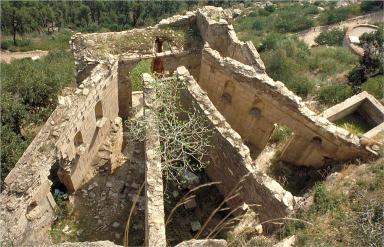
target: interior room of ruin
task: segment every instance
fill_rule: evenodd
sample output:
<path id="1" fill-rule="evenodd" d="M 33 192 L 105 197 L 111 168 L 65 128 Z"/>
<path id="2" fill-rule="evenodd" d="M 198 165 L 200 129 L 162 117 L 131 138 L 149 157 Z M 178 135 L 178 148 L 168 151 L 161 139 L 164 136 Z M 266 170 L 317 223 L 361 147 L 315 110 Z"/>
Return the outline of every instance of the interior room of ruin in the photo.
<path id="1" fill-rule="evenodd" d="M 216 233 L 215 226 L 223 220 L 248 212 L 254 212 L 259 222 L 289 216 L 302 200 L 301 195 L 287 190 L 268 174 L 266 164 L 271 136 L 278 125 L 288 126 L 292 133 L 277 156 L 278 161 L 286 162 L 298 169 L 318 169 L 335 162 L 375 156 L 376 152 L 361 145 L 359 137 L 333 123 L 337 120 L 353 113 L 359 114 L 370 126 L 369 138 L 384 129 L 384 108 L 376 99 L 354 99 L 319 115 L 308 109 L 299 96 L 288 90 L 284 84 L 269 77 L 257 51 L 251 42 L 240 42 L 231 24 L 231 16 L 221 8 L 205 7 L 196 11 L 162 20 L 157 26 L 120 32 L 75 34 L 70 43 L 76 62 L 77 88 L 73 94 L 60 97 L 58 106 L 5 181 L 6 186 L 1 195 L 2 204 L 0 225 L 2 238 L 10 240 L 18 247 L 28 244 L 49 245 L 48 231 L 53 223 L 56 203 L 53 197 L 55 193 L 65 193 L 74 210 L 74 220 L 81 226 L 93 226 L 77 230 L 82 241 L 109 240 L 118 246 L 123 245 L 127 234 L 130 246 L 174 246 L 196 237 L 202 228 L 200 238 L 220 239 L 225 230 Z M 169 183 L 163 178 L 161 158 L 157 151 L 161 145 L 158 128 L 153 120 L 156 106 L 152 103 L 156 93 L 151 84 L 155 79 L 163 83 L 181 82 L 187 87 L 179 91 L 182 108 L 202 117 L 211 131 L 206 158 L 210 164 L 201 171 L 188 171 L 185 187 Z M 143 74 L 143 91 L 133 91 L 128 74 L 142 60 L 150 61 L 153 74 Z M 127 123 L 143 117 L 148 123 L 143 141 L 131 140 Z M 194 198 L 173 213 L 172 209 L 192 189 L 208 183 L 214 183 L 197 191 Z M 277 229 L 276 225 L 264 223 L 262 233 L 268 235 Z M 206 218 L 223 202 L 222 209 L 205 225 Z M 127 218 L 131 221 L 129 232 L 125 233 Z M 168 223 L 168 216 L 172 213 L 172 219 Z"/>

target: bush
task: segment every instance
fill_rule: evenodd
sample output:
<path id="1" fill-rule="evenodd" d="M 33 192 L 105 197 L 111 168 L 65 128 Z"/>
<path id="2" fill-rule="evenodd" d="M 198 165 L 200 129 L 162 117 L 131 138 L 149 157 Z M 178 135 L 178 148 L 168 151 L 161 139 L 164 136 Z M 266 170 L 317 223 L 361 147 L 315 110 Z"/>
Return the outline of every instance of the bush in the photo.
<path id="1" fill-rule="evenodd" d="M 274 143 L 277 143 L 288 139 L 292 133 L 292 131 L 289 127 L 282 125 L 281 126 L 277 126 L 274 131 L 271 137 L 271 141 Z"/>
<path id="2" fill-rule="evenodd" d="M 12 40 L 3 40 L 5 41 L 1 41 L 1 49 L 8 50 L 9 50 L 10 47 L 14 45 Z"/>
<path id="3" fill-rule="evenodd" d="M 134 91 L 139 91 L 143 89 L 142 80 L 142 74 L 147 73 L 151 73 L 151 65 L 149 60 L 141 60 L 129 73 L 129 77 L 131 81 L 132 89 Z"/>
<path id="4" fill-rule="evenodd" d="M 376 11 L 382 10 L 383 6 L 383 1 L 362 1 L 360 7 L 363 12 L 367 12 Z"/>
<path id="5" fill-rule="evenodd" d="M 352 96 L 352 90 L 350 86 L 343 84 L 337 84 L 335 85 L 331 85 L 323 87 L 320 90 L 318 96 L 319 101 L 325 104 L 335 104 L 339 103 Z"/>
<path id="6" fill-rule="evenodd" d="M 364 83 L 362 85 L 362 90 L 366 91 L 374 96 L 378 99 L 384 99 L 384 75 L 380 75 L 375 77 L 370 78 Z"/>
<path id="7" fill-rule="evenodd" d="M 309 95 L 310 95 L 314 88 L 315 84 L 311 81 L 306 78 L 299 76 L 297 76 L 297 77 L 285 83 L 288 88 L 296 94 L 304 98 L 305 98 Z"/>
<path id="8" fill-rule="evenodd" d="M 322 45 L 331 45 L 329 46 L 336 45 L 342 45 L 345 33 L 345 31 L 339 28 L 334 28 L 328 31 L 321 32 L 319 36 L 317 36 L 315 40 L 317 44 Z"/>
<path id="9" fill-rule="evenodd" d="M 330 192 L 326 190 L 325 186 L 321 184 L 316 184 L 314 187 L 314 203 L 311 208 L 311 211 L 320 214 L 324 214 L 329 211 L 334 209 L 338 206 L 339 202 L 339 198 L 337 198 L 337 196 L 330 194 Z"/>
<path id="10" fill-rule="evenodd" d="M 326 76 L 331 76 L 337 73 L 342 73 L 350 70 L 358 61 L 358 57 L 352 53 L 349 49 L 342 47 L 329 47 L 331 48 L 323 47 L 318 47 L 311 49 L 311 55 L 309 59 L 308 63 L 310 70 L 316 73 L 320 73 L 324 80 Z"/>
<path id="11" fill-rule="evenodd" d="M 277 29 L 282 32 L 296 32 L 305 30 L 314 26 L 314 22 L 310 17 L 302 16 L 296 12 L 297 13 L 294 13 L 282 14 L 278 19 L 275 24 Z"/>
<path id="12" fill-rule="evenodd" d="M 352 4 L 352 5 L 346 7 L 334 8 L 322 13 L 319 18 L 321 23 L 321 24 L 326 25 L 332 24 L 343 21 L 352 16 L 355 15 L 359 14 L 360 10 L 360 7 Z"/>

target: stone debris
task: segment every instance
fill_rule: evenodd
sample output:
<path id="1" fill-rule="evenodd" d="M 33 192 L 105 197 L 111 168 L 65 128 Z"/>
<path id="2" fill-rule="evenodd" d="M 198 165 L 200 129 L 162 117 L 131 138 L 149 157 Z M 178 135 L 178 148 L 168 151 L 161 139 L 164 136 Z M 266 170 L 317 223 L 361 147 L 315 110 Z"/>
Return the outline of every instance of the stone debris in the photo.
<path id="1" fill-rule="evenodd" d="M 197 204 L 195 198 L 193 198 L 189 200 L 184 204 L 185 209 L 193 209 L 197 207 Z"/>
<path id="2" fill-rule="evenodd" d="M 190 223 L 192 231 L 196 232 L 197 231 L 201 229 L 201 223 L 198 221 L 194 221 L 190 222 Z"/>
<path id="3" fill-rule="evenodd" d="M 190 188 L 194 186 L 199 184 L 200 182 L 200 178 L 195 174 L 194 173 L 187 170 L 186 170 L 184 174 L 184 177 L 183 177 L 187 187 Z"/>
<path id="4" fill-rule="evenodd" d="M 121 225 L 117 222 L 114 222 L 112 225 L 113 228 L 117 228 Z"/>

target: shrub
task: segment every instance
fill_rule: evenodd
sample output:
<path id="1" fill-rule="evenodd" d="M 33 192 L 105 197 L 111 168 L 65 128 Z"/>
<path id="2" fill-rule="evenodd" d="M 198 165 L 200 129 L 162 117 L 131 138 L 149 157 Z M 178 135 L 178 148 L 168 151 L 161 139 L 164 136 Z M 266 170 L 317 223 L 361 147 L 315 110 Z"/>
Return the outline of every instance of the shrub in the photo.
<path id="1" fill-rule="evenodd" d="M 383 6 L 383 1 L 362 1 L 360 7 L 363 12 L 368 12 L 382 10 Z"/>
<path id="2" fill-rule="evenodd" d="M 147 73 L 151 73 L 151 65 L 149 60 L 141 60 L 129 73 L 129 77 L 131 81 L 133 91 L 139 91 L 143 89 L 142 80 L 142 74 Z"/>
<path id="3" fill-rule="evenodd" d="M 311 208 L 311 211 L 320 214 L 324 214 L 330 210 L 332 210 L 336 208 L 338 204 L 339 200 L 338 199 L 335 195 L 330 194 L 330 192 L 326 190 L 325 186 L 321 184 L 316 184 L 314 187 L 314 203 Z"/>
<path id="4" fill-rule="evenodd" d="M 308 64 L 311 71 L 315 71 L 316 73 L 320 73 L 324 76 L 334 75 L 336 73 L 341 73 L 349 70 L 357 63 L 358 57 L 352 53 L 349 49 L 342 47 L 333 47 L 329 48 L 323 47 L 317 47 L 312 49 L 311 50 L 311 55 Z"/>
<path id="5" fill-rule="evenodd" d="M 371 94 L 375 96 L 378 99 L 384 99 L 384 75 L 380 75 L 375 77 L 370 78 L 364 83 L 362 85 L 362 90 L 366 91 Z"/>
<path id="6" fill-rule="evenodd" d="M 285 83 L 287 87 L 291 90 L 296 94 L 300 96 L 305 98 L 309 95 L 310 95 L 314 88 L 315 84 L 311 81 L 306 78 L 299 76 L 297 76 L 297 77 Z"/>
<path id="7" fill-rule="evenodd" d="M 286 14 L 282 14 L 277 20 L 275 25 L 278 30 L 282 32 L 296 32 L 308 29 L 309 28 L 314 26 L 314 22 L 311 18 L 304 16 L 302 16 L 297 13 L 288 13 Z"/>
<path id="8" fill-rule="evenodd" d="M 359 14 L 360 9 L 359 6 L 355 5 L 351 5 L 346 7 L 334 8 L 322 13 L 323 14 L 319 17 L 321 24 L 325 24 L 327 25 L 332 24 L 343 21 L 352 16 L 355 15 Z"/>
<path id="9" fill-rule="evenodd" d="M 274 131 L 271 137 L 271 141 L 274 143 L 277 143 L 288 139 L 292 133 L 292 130 L 288 127 L 283 125 L 279 125 Z"/>
<path id="10" fill-rule="evenodd" d="M 342 45 L 345 33 L 345 31 L 339 28 L 334 28 L 328 31 L 321 32 L 319 36 L 316 37 L 315 41 L 320 45 L 331 45 L 329 46 L 336 45 Z"/>
<path id="11" fill-rule="evenodd" d="M 24 151 L 32 137 L 30 134 L 28 127 L 31 123 L 37 124 L 46 120 L 46 119 L 54 109 L 56 97 L 59 91 L 64 85 L 74 81 L 74 67 L 73 58 L 70 52 L 62 51 L 52 51 L 45 57 L 39 60 L 33 61 L 29 59 L 15 60 L 8 64 L 0 63 L 2 74 L 1 82 L 2 86 L 1 97 L 1 136 L 2 140 L 0 149 L 1 155 L 1 177 L 2 181 L 13 167 Z M 24 126 L 23 133 L 21 131 L 21 126 Z"/>
<path id="12" fill-rule="evenodd" d="M 3 40 L 5 41 L 1 41 L 1 49 L 8 50 L 9 50 L 10 47 L 14 45 L 12 40 Z"/>
<path id="13" fill-rule="evenodd" d="M 318 97 L 319 101 L 325 104 L 335 104 L 339 103 L 352 96 L 352 90 L 350 86 L 343 84 L 336 84 L 334 85 L 329 85 L 321 88 L 319 92 Z"/>

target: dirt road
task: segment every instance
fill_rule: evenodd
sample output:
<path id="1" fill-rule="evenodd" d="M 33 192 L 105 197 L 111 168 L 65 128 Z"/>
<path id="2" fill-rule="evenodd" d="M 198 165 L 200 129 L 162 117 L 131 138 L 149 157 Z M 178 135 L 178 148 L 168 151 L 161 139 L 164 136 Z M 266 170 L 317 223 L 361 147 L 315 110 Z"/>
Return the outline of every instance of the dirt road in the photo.
<path id="1" fill-rule="evenodd" d="M 36 50 L 34 51 L 20 52 L 16 52 L 0 51 L 0 60 L 1 62 L 10 63 L 13 59 L 30 58 L 34 59 L 38 59 L 47 55 L 48 53 L 48 51 Z"/>
<path id="2" fill-rule="evenodd" d="M 325 31 L 335 27 L 342 28 L 347 28 L 351 26 L 354 26 L 358 24 L 372 24 L 376 23 L 383 22 L 384 18 L 384 13 L 381 11 L 377 11 L 379 12 L 374 12 L 370 14 L 364 15 L 349 19 L 345 21 L 331 25 L 324 26 L 320 26 L 309 29 L 298 33 L 297 34 L 304 42 L 310 46 L 312 46 L 316 44 L 315 39 L 322 31 Z"/>

